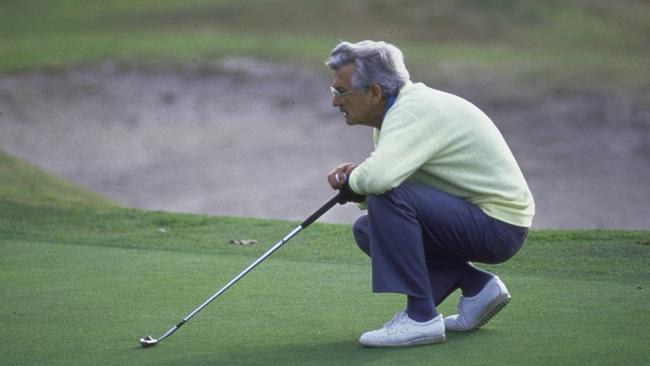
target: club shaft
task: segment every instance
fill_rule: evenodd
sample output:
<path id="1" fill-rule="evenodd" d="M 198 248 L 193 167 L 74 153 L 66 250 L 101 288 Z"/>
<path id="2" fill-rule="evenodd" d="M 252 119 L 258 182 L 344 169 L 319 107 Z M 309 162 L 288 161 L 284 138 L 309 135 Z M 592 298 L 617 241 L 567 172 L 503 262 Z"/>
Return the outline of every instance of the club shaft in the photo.
<path id="1" fill-rule="evenodd" d="M 297 234 L 312 223 L 338 203 L 339 198 L 338 195 L 332 198 L 315 212 L 301 224 L 296 227 L 283 238 L 274 245 L 263 254 L 218 291 L 210 297 L 202 304 L 186 316 L 177 326 L 178 328 L 185 322 L 189 320 L 243 277 L 276 251 Z"/>
<path id="2" fill-rule="evenodd" d="M 283 238 L 270 248 L 261 256 L 253 262 L 229 282 L 199 306 L 161 336 L 157 341 L 157 343 L 168 337 L 178 330 L 179 328 L 227 290 L 253 269 L 267 258 L 302 230 L 311 224 L 340 201 L 338 195 L 331 199 L 309 217 L 300 225 L 296 227 Z"/>
<path id="3" fill-rule="evenodd" d="M 159 337 L 157 341 L 159 342 L 171 335 L 179 329 L 181 325 L 185 323 L 184 322 L 183 320 L 176 325 L 171 328 L 160 337 Z"/>
<path id="4" fill-rule="evenodd" d="M 217 292 L 210 297 L 202 304 L 186 316 L 183 320 L 185 322 L 189 320 L 214 300 L 222 294 L 258 265 L 276 251 L 294 236 L 304 228 L 300 224 L 288 234 L 269 249 L 261 256 L 252 263 Z"/>

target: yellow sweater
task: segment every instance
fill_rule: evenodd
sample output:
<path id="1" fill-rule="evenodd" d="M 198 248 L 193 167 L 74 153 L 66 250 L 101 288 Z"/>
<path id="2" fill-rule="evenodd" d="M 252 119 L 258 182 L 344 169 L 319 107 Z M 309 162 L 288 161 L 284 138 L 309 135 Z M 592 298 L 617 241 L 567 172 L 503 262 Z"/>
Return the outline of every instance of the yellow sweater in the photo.
<path id="1" fill-rule="evenodd" d="M 398 98 L 385 116 L 380 130 L 374 129 L 375 151 L 352 172 L 349 181 L 351 189 L 360 194 L 382 194 L 408 180 L 434 187 L 476 205 L 489 216 L 517 226 L 530 227 L 535 211 L 534 201 L 521 170 L 500 132 L 487 115 L 471 103 L 457 96 L 430 88 L 421 83 L 414 84 L 409 81 L 400 91 Z"/>

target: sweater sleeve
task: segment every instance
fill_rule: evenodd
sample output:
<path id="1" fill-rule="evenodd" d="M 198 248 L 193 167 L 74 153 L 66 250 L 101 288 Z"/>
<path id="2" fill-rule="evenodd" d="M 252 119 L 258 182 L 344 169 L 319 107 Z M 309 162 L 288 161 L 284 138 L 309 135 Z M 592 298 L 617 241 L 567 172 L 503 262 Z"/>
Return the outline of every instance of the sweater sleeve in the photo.
<path id="1" fill-rule="evenodd" d="M 379 140 L 372 154 L 352 172 L 349 180 L 351 189 L 360 194 L 381 194 L 400 185 L 420 167 L 432 158 L 438 149 L 438 145 L 427 125 L 415 116 L 404 111 L 392 115 L 384 121 L 379 136 Z"/>

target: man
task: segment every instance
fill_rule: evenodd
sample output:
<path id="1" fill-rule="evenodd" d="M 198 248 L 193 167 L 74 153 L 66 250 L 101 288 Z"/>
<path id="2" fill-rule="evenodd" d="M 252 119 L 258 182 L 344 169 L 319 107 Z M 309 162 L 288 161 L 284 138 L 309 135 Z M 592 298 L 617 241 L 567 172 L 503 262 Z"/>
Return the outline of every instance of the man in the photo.
<path id="1" fill-rule="evenodd" d="M 375 149 L 367 159 L 358 165 L 348 163 L 340 165 L 329 173 L 327 179 L 332 188 L 341 190 L 343 202 L 355 201 L 367 208 L 367 213 L 354 223 L 353 232 L 358 246 L 371 258 L 373 291 L 406 294 L 406 311 L 398 313 L 380 329 L 363 334 L 358 341 L 363 345 L 378 347 L 437 343 L 445 341 L 445 331 L 472 331 L 482 326 L 508 303 L 511 295 L 499 277 L 473 266 L 471 262 L 500 263 L 512 257 L 523 245 L 534 214 L 533 198 L 519 167 L 501 134 L 489 118 L 475 106 L 462 98 L 410 81 L 401 50 L 385 42 L 363 41 L 355 44 L 342 42 L 333 49 L 326 64 L 335 72 L 331 90 L 334 106 L 342 112 L 348 125 L 365 125 L 373 128 Z M 459 287 L 462 292 L 457 314 L 444 318 L 435 308 Z"/>

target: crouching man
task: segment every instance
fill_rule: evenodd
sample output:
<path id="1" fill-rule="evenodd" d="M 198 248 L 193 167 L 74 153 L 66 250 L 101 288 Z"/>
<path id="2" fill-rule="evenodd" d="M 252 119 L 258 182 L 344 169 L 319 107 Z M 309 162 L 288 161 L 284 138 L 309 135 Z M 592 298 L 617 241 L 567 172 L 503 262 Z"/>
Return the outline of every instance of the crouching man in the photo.
<path id="1" fill-rule="evenodd" d="M 367 213 L 354 223 L 353 232 L 357 245 L 371 258 L 373 291 L 405 294 L 406 309 L 398 313 L 381 328 L 361 335 L 359 341 L 362 345 L 375 347 L 404 346 L 444 342 L 446 331 L 473 331 L 484 325 L 510 301 L 510 294 L 499 277 L 474 266 L 472 262 L 501 263 L 515 255 L 525 242 L 534 214 L 534 201 L 523 174 L 504 139 L 489 117 L 471 103 L 457 96 L 431 88 L 421 83 L 412 83 L 399 48 L 384 42 L 363 41 L 355 44 L 342 42 L 333 49 L 326 64 L 335 72 L 331 89 L 333 105 L 342 112 L 348 125 L 365 125 L 373 128 L 375 150 L 361 164 L 343 163 L 327 174 L 328 184 L 343 193 L 344 201 L 356 201 L 367 207 Z M 457 314 L 444 317 L 435 308 L 459 287 L 462 292 Z"/>

